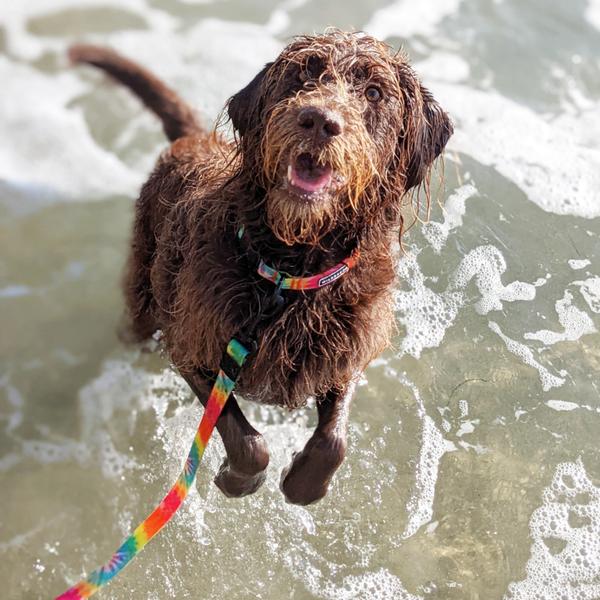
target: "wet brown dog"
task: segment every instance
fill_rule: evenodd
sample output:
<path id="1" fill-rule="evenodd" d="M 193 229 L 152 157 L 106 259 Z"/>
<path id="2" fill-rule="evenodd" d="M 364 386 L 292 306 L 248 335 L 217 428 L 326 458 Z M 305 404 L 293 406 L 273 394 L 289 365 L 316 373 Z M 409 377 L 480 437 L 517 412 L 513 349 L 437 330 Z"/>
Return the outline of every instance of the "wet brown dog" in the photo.
<path id="1" fill-rule="evenodd" d="M 322 272 L 359 249 L 360 258 L 356 267 L 334 284 L 315 291 L 285 293 L 286 306 L 257 327 L 258 350 L 244 367 L 237 389 L 246 398 L 293 408 L 303 405 L 309 396 L 316 397 L 319 421 L 314 434 L 282 475 L 281 488 L 289 501 L 306 505 L 323 497 L 345 454 L 348 410 L 357 377 L 388 342 L 393 328 L 392 295 L 394 276 L 394 249 L 402 223 L 401 210 L 411 188 L 427 184 L 431 167 L 453 131 L 449 118 L 419 81 L 403 55 L 365 34 L 332 31 L 316 36 L 299 37 L 228 102 L 227 110 L 237 137 L 232 141 L 203 130 L 190 108 L 152 74 L 109 50 L 79 45 L 70 50 L 73 61 L 94 64 L 133 90 L 161 119 L 172 145 L 160 158 L 137 202 L 133 238 L 125 282 L 130 339 L 141 342 L 161 328 L 171 358 L 200 400 L 205 402 L 225 345 L 235 333 L 247 329 L 273 293 L 273 284 L 257 275 L 257 256 L 280 270 L 298 276 Z M 269 457 L 263 438 L 248 422 L 232 396 L 217 424 L 228 455 L 215 481 L 224 494 L 237 497 L 255 491 L 263 481 Z M 236 234 L 242 225 L 245 232 L 240 240 Z"/>

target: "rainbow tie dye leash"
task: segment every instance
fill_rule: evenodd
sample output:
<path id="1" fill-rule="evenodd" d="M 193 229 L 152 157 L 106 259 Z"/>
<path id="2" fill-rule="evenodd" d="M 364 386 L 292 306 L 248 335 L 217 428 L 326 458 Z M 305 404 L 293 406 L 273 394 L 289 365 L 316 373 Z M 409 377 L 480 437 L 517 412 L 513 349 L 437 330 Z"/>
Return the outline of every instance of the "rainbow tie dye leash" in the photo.
<path id="1" fill-rule="evenodd" d="M 93 571 L 88 577 L 57 597 L 56 600 L 78 600 L 90 597 L 119 573 L 168 522 L 184 501 L 193 482 L 202 456 L 218 419 L 232 391 L 249 351 L 241 342 L 234 338 L 227 344 L 226 355 L 232 359 L 229 363 L 238 367 L 229 370 L 229 376 L 223 369 L 223 361 L 210 395 L 182 472 L 174 485 L 156 508 L 134 531 L 121 545 L 106 564 Z"/>
<path id="2" fill-rule="evenodd" d="M 253 331 L 251 335 L 234 337 L 229 342 L 220 364 L 219 370 L 182 472 L 173 487 L 149 516 L 124 541 L 107 563 L 95 570 L 86 578 L 55 598 L 55 600 L 77 600 L 89 598 L 118 574 L 168 522 L 183 503 L 194 481 L 202 456 L 219 417 L 240 375 L 242 367 L 255 344 Z M 294 290 L 299 291 L 319 289 L 328 285 L 339 279 L 355 265 L 360 254 L 355 250 L 352 255 L 333 267 L 320 274 L 308 277 L 292 277 L 267 265 L 261 259 L 257 271 L 259 275 L 275 284 L 276 288 L 272 298 L 273 303 L 276 307 L 284 304 L 280 290 Z M 260 314 L 256 319 L 254 329 L 264 315 Z M 239 228 L 238 239 L 243 235 L 243 228 Z M 236 337 L 241 337 L 245 343 L 240 342 Z"/>

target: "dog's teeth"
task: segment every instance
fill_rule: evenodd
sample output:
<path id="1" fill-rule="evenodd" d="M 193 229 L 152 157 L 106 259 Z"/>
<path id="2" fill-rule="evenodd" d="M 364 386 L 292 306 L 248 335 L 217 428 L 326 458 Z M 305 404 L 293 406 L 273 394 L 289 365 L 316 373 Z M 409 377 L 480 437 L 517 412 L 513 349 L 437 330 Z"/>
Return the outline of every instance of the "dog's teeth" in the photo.
<path id="1" fill-rule="evenodd" d="M 292 165 L 290 164 L 287 169 L 287 175 L 288 181 L 291 181 L 292 179 Z"/>

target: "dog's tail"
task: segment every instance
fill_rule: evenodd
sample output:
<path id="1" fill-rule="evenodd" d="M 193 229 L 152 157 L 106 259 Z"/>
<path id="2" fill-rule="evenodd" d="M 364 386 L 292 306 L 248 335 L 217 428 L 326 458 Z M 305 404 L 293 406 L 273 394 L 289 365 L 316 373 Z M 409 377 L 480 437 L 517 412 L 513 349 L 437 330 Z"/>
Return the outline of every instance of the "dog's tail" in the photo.
<path id="1" fill-rule="evenodd" d="M 87 63 L 103 70 L 115 79 L 129 88 L 141 99 L 143 103 L 161 119 L 165 133 L 170 140 L 174 141 L 182 136 L 204 133 L 204 129 L 200 124 L 193 109 L 171 89 L 146 69 L 122 56 L 110 49 L 91 45 L 78 45 L 72 46 L 69 50 L 69 57 L 73 64 Z"/>

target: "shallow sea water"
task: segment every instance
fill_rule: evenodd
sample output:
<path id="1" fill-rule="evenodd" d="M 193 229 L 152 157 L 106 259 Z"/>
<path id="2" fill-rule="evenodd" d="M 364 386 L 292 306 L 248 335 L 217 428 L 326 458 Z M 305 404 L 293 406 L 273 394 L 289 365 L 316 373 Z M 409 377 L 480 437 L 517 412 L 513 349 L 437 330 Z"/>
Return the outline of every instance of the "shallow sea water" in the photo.
<path id="1" fill-rule="evenodd" d="M 411 229 L 399 271 L 397 317 L 401 332 L 394 347 L 368 368 L 352 409 L 348 457 L 323 502 L 308 508 L 287 505 L 278 489 L 279 472 L 310 435 L 316 417 L 310 409 L 292 413 L 247 404 L 243 407 L 267 438 L 273 455 L 266 484 L 256 495 L 239 500 L 225 499 L 211 482 L 223 454 L 219 440 L 211 442 L 197 484 L 179 515 L 100 596 L 104 598 L 323 599 L 600 600 L 600 3 L 596 0 L 410 0 L 364 2 L 152 0 L 29 0 L 0 6 L 0 537 L 0 598 L 17 599 L 51 598 L 110 556 L 120 539 L 148 513 L 177 476 L 202 411 L 163 358 L 122 348 L 115 335 L 122 304 L 118 286 L 137 189 L 165 142 L 157 123 L 128 93 L 90 70 L 67 68 L 64 48 L 76 39 L 108 44 L 150 66 L 197 105 L 210 124 L 229 95 L 241 87 L 293 35 L 334 25 L 364 29 L 408 50 L 417 69 L 457 124 L 445 161 L 445 184 L 429 224 Z"/>

